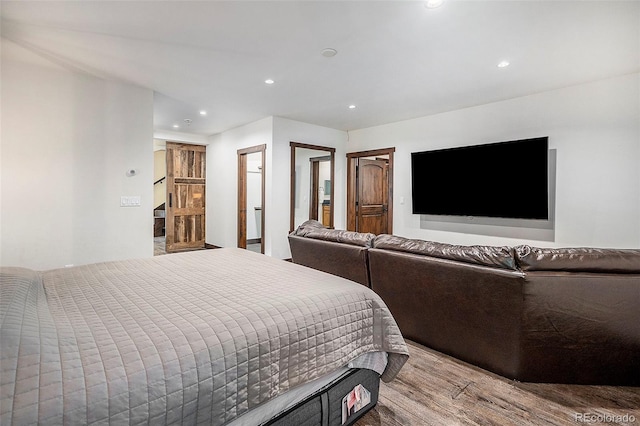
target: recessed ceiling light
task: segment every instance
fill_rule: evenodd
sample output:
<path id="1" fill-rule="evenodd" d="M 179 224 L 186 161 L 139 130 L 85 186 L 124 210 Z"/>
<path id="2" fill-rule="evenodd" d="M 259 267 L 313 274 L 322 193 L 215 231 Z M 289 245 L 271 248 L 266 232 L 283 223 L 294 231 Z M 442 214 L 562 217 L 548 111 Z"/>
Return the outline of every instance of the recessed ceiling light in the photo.
<path id="1" fill-rule="evenodd" d="M 275 83 L 276 82 L 272 79 L 266 79 L 265 82 L 266 84 L 271 85 Z"/>
<path id="2" fill-rule="evenodd" d="M 336 50 L 332 48 L 324 48 L 321 53 L 323 56 L 328 58 L 331 57 L 335 56 L 337 54 L 337 50 Z"/>
<path id="3" fill-rule="evenodd" d="M 426 0 L 424 4 L 425 7 L 431 9 L 437 8 L 443 5 L 444 1 L 445 0 Z"/>
<path id="4" fill-rule="evenodd" d="M 199 113 L 200 115 L 205 116 L 207 115 L 207 112 L 205 110 L 201 110 Z"/>
<path id="5" fill-rule="evenodd" d="M 174 128 L 179 128 L 179 125 L 178 124 L 174 124 L 173 127 Z"/>
<path id="6" fill-rule="evenodd" d="M 497 67 L 502 68 L 508 67 L 510 65 L 509 61 L 503 60 L 497 64 Z"/>
<path id="7" fill-rule="evenodd" d="M 347 108 L 351 109 L 355 109 L 356 107 L 356 105 L 352 105 L 354 104 L 348 106 L 350 107 Z"/>

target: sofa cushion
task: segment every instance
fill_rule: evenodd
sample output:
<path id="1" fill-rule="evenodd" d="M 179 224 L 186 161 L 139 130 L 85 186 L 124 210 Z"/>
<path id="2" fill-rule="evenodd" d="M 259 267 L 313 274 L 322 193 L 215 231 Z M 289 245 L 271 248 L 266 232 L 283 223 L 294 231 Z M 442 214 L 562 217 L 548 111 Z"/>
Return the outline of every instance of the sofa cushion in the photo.
<path id="1" fill-rule="evenodd" d="M 421 240 L 409 239 L 397 236 L 384 234 L 375 237 L 372 248 L 392 250 L 422 255 L 491 267 L 495 267 L 512 270 L 516 270 L 515 258 L 511 247 L 501 246 L 482 246 L 478 245 L 470 246 L 455 245 Z"/>
<path id="2" fill-rule="evenodd" d="M 515 246 L 515 253 L 517 264 L 523 271 L 560 271 L 583 272 L 640 273 L 640 250 L 636 249 L 571 248 L 538 248 L 525 245 Z"/>
<path id="3" fill-rule="evenodd" d="M 293 235 L 301 236 L 305 236 L 306 233 L 310 231 L 320 229 L 325 229 L 324 225 L 320 222 L 316 220 L 307 220 L 300 225 L 293 231 Z"/>
<path id="4" fill-rule="evenodd" d="M 320 222 L 313 220 L 309 220 L 300 225 L 294 232 L 294 235 L 309 238 L 359 246 L 364 247 L 370 247 L 375 236 L 375 234 L 369 233 L 363 233 L 325 228 Z"/>

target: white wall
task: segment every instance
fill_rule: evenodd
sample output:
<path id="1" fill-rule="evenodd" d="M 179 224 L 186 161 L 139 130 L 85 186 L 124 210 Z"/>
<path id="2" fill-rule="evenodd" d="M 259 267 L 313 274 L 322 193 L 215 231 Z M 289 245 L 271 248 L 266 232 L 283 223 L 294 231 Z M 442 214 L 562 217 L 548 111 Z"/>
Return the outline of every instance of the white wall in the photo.
<path id="1" fill-rule="evenodd" d="M 334 227 L 338 229 L 344 229 L 346 225 L 346 146 L 348 136 L 346 132 L 291 120 L 278 117 L 274 117 L 273 152 L 273 160 L 277 165 L 273 173 L 273 183 L 277 182 L 272 192 L 272 199 L 267 201 L 272 203 L 276 216 L 272 222 L 272 256 L 280 258 L 291 258 L 287 236 L 289 232 L 290 220 L 290 141 L 335 148 L 335 163 Z"/>
<path id="2" fill-rule="evenodd" d="M 394 191 L 394 234 L 460 244 L 500 244 L 527 243 L 542 246 L 590 246 L 632 248 L 640 248 L 640 74 L 632 74 L 491 104 L 350 132 L 349 152 L 395 146 Z M 556 162 L 555 222 L 551 233 L 540 233 L 546 237 L 538 239 L 525 237 L 532 234 L 525 229 L 500 224 L 450 223 L 427 220 L 411 213 L 410 152 L 526 138 L 549 135 L 549 145 Z M 522 180 L 523 196 L 526 196 L 526 176 L 517 176 Z"/>
<path id="3" fill-rule="evenodd" d="M 336 193 L 336 228 L 344 228 L 345 224 L 344 214 L 346 147 L 347 133 L 341 131 L 276 117 L 271 117 L 210 137 L 207 151 L 207 243 L 223 247 L 237 247 L 237 150 L 266 143 L 265 174 L 265 204 L 263 212 L 265 216 L 265 254 L 279 258 L 290 258 L 290 254 L 287 236 L 289 232 L 290 210 L 290 149 L 289 142 L 293 141 L 336 148 L 336 187 L 341 188 Z"/>
<path id="4" fill-rule="evenodd" d="M 1 196 L 2 202 L 0 223 L 1 243 L 0 260 L 2 264 L 45 269 L 109 260 L 153 256 L 153 144 L 153 93 L 147 89 L 107 81 L 60 67 L 10 42 L 2 39 L 2 63 Z M 141 207 L 120 208 L 121 195 L 141 197 Z M 139 172 L 136 176 L 126 177 L 126 170 L 134 168 Z"/>
<path id="5" fill-rule="evenodd" d="M 272 136 L 273 119 L 269 117 L 211 137 L 207 149 L 207 190 L 206 239 L 207 243 L 222 247 L 237 247 L 237 165 L 238 161 L 237 150 L 263 144 L 267 144 L 265 163 L 267 163 L 266 172 L 267 187 L 266 192 L 267 200 L 270 195 L 269 183 Z M 269 230 L 271 214 L 267 207 L 265 219 L 265 233 Z M 268 253 L 266 246 L 264 251 Z"/>
<path id="6" fill-rule="evenodd" d="M 166 194 L 167 190 L 166 185 L 166 149 L 154 149 L 154 172 L 153 176 L 154 186 L 154 200 L 153 207 L 154 209 L 165 203 L 166 203 Z M 159 181 L 161 181 L 156 184 L 155 182 Z"/>
<path id="7" fill-rule="evenodd" d="M 290 141 L 336 148 L 335 183 L 335 228 L 345 229 L 346 152 L 395 146 L 394 234 L 462 244 L 502 244 L 525 243 L 550 246 L 640 247 L 640 75 L 634 74 L 515 99 L 351 132 L 346 132 L 275 117 L 271 117 L 207 138 L 207 242 L 219 246 L 236 247 L 237 231 L 237 149 L 266 143 L 266 254 L 280 258 L 290 257 L 287 238 L 289 230 Z M 149 90 L 70 71 L 3 40 L 2 45 L 2 90 L 0 247 L 0 263 L 43 269 L 115 259 L 152 256 L 152 238 L 153 128 L 153 94 Z M 436 223 L 411 214 L 410 152 L 547 135 L 556 159 L 555 219 L 550 239 L 522 238 L 522 229 L 507 226 L 470 223 Z M 141 195 L 141 208 L 120 208 L 120 195 Z M 124 174 L 130 167 L 139 170 L 138 176 L 128 177 Z M 156 135 L 170 140 L 181 140 L 180 134 Z"/>

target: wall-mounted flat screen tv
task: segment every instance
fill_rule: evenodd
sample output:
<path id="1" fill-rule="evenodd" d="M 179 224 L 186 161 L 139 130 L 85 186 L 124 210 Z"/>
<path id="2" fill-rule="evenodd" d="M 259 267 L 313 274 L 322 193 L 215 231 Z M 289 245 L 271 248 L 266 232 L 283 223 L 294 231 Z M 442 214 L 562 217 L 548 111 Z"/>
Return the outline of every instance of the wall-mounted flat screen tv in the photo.
<path id="1" fill-rule="evenodd" d="M 412 177 L 412 206 L 414 214 L 489 217 L 526 219 L 549 219 L 548 184 L 548 137 L 536 138 L 412 153 L 411 169 Z"/>

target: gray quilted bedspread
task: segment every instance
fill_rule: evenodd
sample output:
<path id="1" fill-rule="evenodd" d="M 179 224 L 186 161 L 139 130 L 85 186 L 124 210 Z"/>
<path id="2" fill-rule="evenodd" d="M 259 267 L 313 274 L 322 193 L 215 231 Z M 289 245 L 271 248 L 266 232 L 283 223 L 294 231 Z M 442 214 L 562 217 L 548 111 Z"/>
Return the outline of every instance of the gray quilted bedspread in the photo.
<path id="1" fill-rule="evenodd" d="M 40 272 L 18 268 L 2 268 L 0 289 L 1 351 L 0 424 L 113 424 L 224 424 L 252 408 L 296 386 L 334 371 L 359 355 L 372 351 L 387 351 L 391 355 L 382 380 L 393 380 L 409 355 L 397 325 L 382 300 L 366 287 L 308 268 L 239 249 L 218 249 L 132 260 L 111 262 Z"/>

